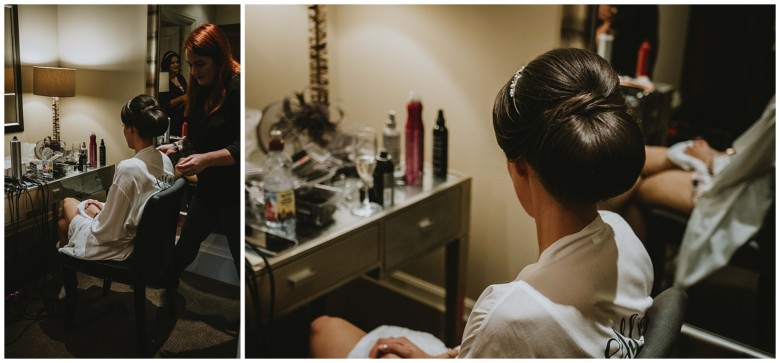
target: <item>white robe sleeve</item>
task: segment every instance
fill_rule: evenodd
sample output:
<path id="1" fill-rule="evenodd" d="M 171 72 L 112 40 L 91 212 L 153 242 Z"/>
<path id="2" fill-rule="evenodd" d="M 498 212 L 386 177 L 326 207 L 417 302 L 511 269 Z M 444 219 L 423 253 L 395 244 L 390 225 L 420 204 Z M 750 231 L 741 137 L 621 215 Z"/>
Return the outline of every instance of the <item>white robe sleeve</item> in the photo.
<path id="1" fill-rule="evenodd" d="M 128 195 L 121 182 L 113 184 L 106 199 L 104 207 L 95 219 L 95 223 L 92 226 L 92 232 L 98 245 L 106 241 L 113 242 L 124 238 L 135 233 L 135 227 L 128 224 L 128 215 L 132 209 L 132 200 Z"/>

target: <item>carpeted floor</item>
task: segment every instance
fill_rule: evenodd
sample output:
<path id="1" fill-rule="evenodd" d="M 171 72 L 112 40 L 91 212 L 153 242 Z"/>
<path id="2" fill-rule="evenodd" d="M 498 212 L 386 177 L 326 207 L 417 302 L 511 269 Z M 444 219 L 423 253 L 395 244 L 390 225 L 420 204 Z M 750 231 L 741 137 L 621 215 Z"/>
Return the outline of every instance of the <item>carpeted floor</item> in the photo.
<path id="1" fill-rule="evenodd" d="M 102 281 L 87 275 L 79 274 L 79 301 L 73 328 L 64 331 L 64 300 L 57 299 L 61 286 L 61 278 L 49 274 L 27 286 L 22 293 L 5 300 L 5 358 L 125 358 L 138 357 L 133 306 L 133 294 L 130 286 L 114 283 L 108 296 L 102 296 Z M 166 306 L 162 305 L 164 289 L 147 289 L 146 321 L 149 344 L 154 357 L 169 358 L 235 358 L 239 355 L 238 348 L 240 320 L 240 292 L 238 287 L 187 272 L 184 272 L 176 297 L 176 318 L 171 317 Z"/>

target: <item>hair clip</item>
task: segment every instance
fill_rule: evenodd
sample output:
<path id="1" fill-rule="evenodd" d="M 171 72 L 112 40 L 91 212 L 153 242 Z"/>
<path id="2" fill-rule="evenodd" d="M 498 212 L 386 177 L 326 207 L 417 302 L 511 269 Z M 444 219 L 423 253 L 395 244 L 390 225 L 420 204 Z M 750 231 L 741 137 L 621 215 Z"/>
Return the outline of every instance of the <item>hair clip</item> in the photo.
<path id="1" fill-rule="evenodd" d="M 517 83 L 521 77 L 525 66 L 523 66 L 516 72 L 510 85 L 510 89 L 509 91 L 510 97 L 514 97 L 516 87 Z"/>

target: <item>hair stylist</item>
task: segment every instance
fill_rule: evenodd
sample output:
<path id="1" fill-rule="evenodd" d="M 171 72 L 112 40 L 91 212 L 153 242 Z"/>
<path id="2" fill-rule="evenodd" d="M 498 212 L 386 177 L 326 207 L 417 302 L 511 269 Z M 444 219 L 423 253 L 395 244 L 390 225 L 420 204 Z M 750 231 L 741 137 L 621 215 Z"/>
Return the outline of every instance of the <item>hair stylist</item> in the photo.
<path id="1" fill-rule="evenodd" d="M 185 58 L 190 68 L 190 79 L 185 112 L 188 116 L 188 135 L 184 142 L 163 145 L 158 148 L 169 155 L 181 151 L 185 152 L 175 168 L 185 176 L 197 175 L 197 189 L 189 204 L 188 212 L 176 249 L 176 271 L 179 275 L 196 258 L 202 242 L 213 231 L 218 230 L 226 235 L 237 272 L 239 271 L 240 249 L 240 128 L 241 124 L 240 115 L 241 96 L 240 91 L 240 64 L 233 58 L 227 38 L 216 24 L 203 24 L 191 32 L 184 44 Z"/>

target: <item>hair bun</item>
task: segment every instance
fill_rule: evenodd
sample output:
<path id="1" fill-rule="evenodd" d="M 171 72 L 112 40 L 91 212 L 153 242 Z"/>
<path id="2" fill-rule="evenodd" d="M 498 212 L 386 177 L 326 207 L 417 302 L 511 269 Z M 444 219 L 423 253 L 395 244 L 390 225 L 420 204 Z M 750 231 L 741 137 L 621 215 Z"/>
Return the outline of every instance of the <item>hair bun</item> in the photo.
<path id="1" fill-rule="evenodd" d="M 579 115 L 594 115 L 599 113 L 619 111 L 625 107 L 619 100 L 608 97 L 592 92 L 583 92 L 571 97 L 563 100 L 554 110 L 555 118 L 564 118 Z"/>

